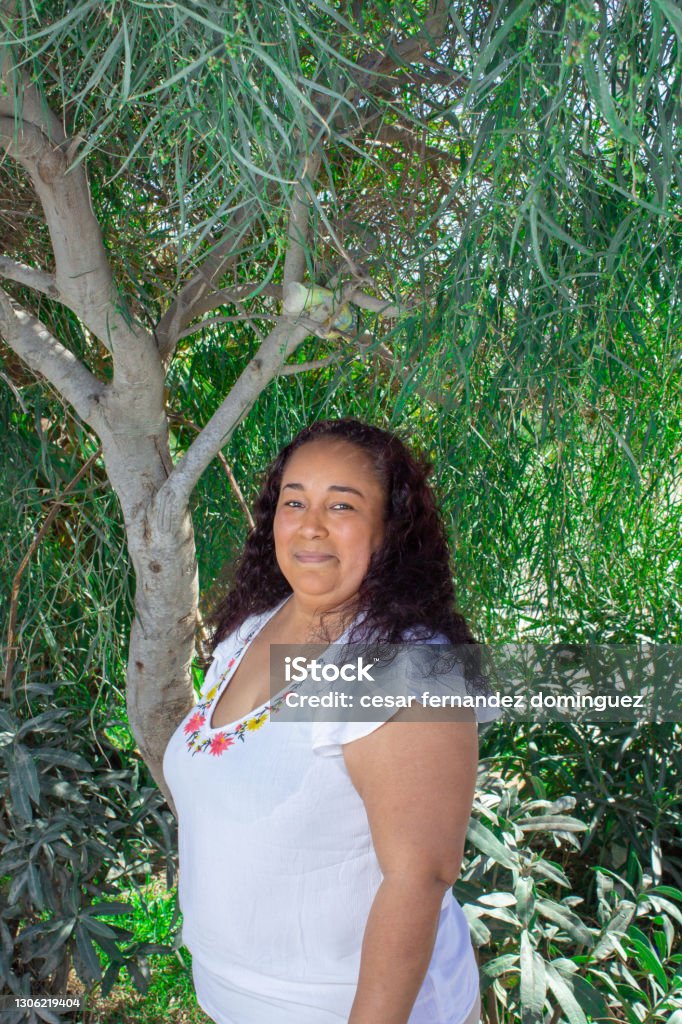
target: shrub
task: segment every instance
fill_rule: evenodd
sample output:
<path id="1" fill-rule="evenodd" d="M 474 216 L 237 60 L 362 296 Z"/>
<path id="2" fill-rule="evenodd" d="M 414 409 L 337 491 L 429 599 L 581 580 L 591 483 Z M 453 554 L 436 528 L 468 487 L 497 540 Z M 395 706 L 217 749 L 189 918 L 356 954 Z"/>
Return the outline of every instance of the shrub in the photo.
<path id="1" fill-rule="evenodd" d="M 651 873 L 643 871 L 630 835 L 638 820 L 619 814 L 594 813 L 604 802 L 640 805 L 640 794 L 626 795 L 628 772 L 621 773 L 620 788 L 604 796 L 604 785 L 581 784 L 598 774 L 608 782 L 614 764 L 612 744 L 623 746 L 622 728 L 617 727 L 604 743 L 585 744 L 594 726 L 570 727 L 562 723 L 552 731 L 536 724 L 518 729 L 535 772 L 549 751 L 570 762 L 572 741 L 579 754 L 570 785 L 575 792 L 550 799 L 522 794 L 529 781 L 544 794 L 544 782 L 523 764 L 523 743 L 509 745 L 509 732 L 497 726 L 492 757 L 481 760 L 479 783 L 468 835 L 467 857 L 454 891 L 466 915 L 480 959 L 482 991 L 489 1021 L 587 1024 L 588 1019 L 626 1020 L 635 1024 L 682 1020 L 682 956 L 676 950 L 676 938 L 682 922 L 682 891 L 674 885 L 656 884 Z M 592 851 L 595 825 L 606 816 L 610 842 L 599 845 L 600 864 L 587 864 L 586 849 Z M 679 813 L 676 801 L 665 798 L 656 824 L 665 836 L 672 832 Z M 666 751 L 672 793 L 680 760 L 679 743 Z M 644 737 L 643 762 L 659 757 L 650 735 Z M 608 860 L 625 849 L 627 858 L 619 871 L 613 870 Z M 640 727 L 630 725 L 633 743 Z M 562 736 L 565 742 L 559 754 L 557 743 Z M 637 850 L 647 841 L 640 836 Z M 667 727 L 677 737 L 678 727 Z"/>
<path id="2" fill-rule="evenodd" d="M 0 705 L 0 979 L 3 991 L 18 995 L 64 993 L 71 965 L 88 989 L 99 982 L 106 993 L 126 968 L 138 988 L 144 989 L 149 979 L 146 958 L 151 952 L 169 952 L 171 948 L 138 940 L 125 925 L 134 907 L 119 898 L 122 890 L 142 883 L 162 859 L 172 885 L 174 835 L 172 817 L 137 753 L 115 746 L 101 726 L 95 736 L 89 717 L 73 698 L 70 684 L 32 682 L 25 689 L 30 711 L 4 702 Z M 6 1018 L 8 1024 L 24 1019 L 19 1012 Z M 120 918 L 121 924 L 104 923 L 103 916 Z M 54 1019 L 42 1010 L 41 1019 Z"/>

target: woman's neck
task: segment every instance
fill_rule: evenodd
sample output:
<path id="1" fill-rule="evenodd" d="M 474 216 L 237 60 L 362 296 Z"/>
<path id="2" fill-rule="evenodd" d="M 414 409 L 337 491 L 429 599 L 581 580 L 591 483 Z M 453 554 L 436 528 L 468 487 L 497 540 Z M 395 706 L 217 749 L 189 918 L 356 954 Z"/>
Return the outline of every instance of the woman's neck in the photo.
<path id="1" fill-rule="evenodd" d="M 286 642 L 295 643 L 335 642 L 346 630 L 354 618 L 352 610 L 347 606 L 343 608 L 321 608 L 312 602 L 303 601 L 293 593 L 281 609 L 278 626 L 287 638 Z"/>

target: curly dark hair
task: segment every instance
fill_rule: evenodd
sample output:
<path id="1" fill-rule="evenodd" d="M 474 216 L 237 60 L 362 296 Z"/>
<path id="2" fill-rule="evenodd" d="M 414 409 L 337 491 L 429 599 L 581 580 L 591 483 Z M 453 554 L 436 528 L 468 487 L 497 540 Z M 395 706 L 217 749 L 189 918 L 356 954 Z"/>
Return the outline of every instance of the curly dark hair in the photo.
<path id="1" fill-rule="evenodd" d="M 270 610 L 292 592 L 276 561 L 273 527 L 284 467 L 291 455 L 305 444 L 322 439 L 343 440 L 358 447 L 370 456 L 375 472 L 386 493 L 384 541 L 373 554 L 354 603 L 354 613 L 362 616 L 362 635 L 372 635 L 378 643 L 399 644 L 407 630 L 416 628 L 421 640 L 443 634 L 453 646 L 477 644 L 463 616 L 456 609 L 449 549 L 445 529 L 433 492 L 427 481 L 433 467 L 410 451 L 396 435 L 352 418 L 318 421 L 299 432 L 294 439 L 281 450 L 266 472 L 264 483 L 254 509 L 255 526 L 247 538 L 232 587 L 210 617 L 214 627 L 213 648 L 252 615 Z M 476 652 L 469 647 L 467 661 L 478 676 L 474 666 L 480 663 Z M 355 639 L 352 631 L 348 643 Z"/>

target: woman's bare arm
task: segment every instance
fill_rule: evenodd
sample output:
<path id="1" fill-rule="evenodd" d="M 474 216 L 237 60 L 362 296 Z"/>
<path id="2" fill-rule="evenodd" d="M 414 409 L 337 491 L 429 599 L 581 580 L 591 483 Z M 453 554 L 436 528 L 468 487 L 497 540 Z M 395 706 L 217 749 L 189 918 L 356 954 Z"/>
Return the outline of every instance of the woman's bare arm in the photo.
<path id="1" fill-rule="evenodd" d="M 364 935 L 358 985 L 348 1024 L 406 1024 L 428 967 L 433 950 L 443 894 L 458 878 L 474 794 L 478 759 L 477 727 L 472 711 L 469 721 L 400 721 L 398 716 L 365 737 L 343 746 L 344 760 L 353 782 L 365 804 L 376 853 L 384 877 L 371 909 Z"/>

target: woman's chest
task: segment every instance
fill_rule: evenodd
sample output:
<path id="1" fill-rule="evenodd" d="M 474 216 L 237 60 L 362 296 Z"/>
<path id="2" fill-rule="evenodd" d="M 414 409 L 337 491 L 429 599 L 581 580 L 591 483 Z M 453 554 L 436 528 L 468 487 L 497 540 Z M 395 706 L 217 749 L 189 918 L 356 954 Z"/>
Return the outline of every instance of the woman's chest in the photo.
<path id="1" fill-rule="evenodd" d="M 282 658 L 271 658 L 272 632 L 267 626 L 253 639 L 247 637 L 241 649 L 237 649 L 229 660 L 227 669 L 209 693 L 213 700 L 208 711 L 207 721 L 212 729 L 223 728 L 246 717 L 270 701 L 272 697 L 285 688 Z"/>
<path id="2" fill-rule="evenodd" d="M 268 701 L 271 693 L 270 670 L 270 661 L 267 650 L 259 645 L 259 648 L 250 648 L 236 667 L 230 677 L 211 703 L 208 713 L 211 728 L 220 728 L 244 718 Z"/>
<path id="3" fill-rule="evenodd" d="M 181 728 L 171 739 L 164 760 L 164 772 L 175 802 L 182 830 L 204 835 L 208 832 L 217 842 L 224 831 L 226 839 L 235 827 L 247 827 L 252 838 L 259 834 L 266 843 L 296 847 L 304 836 L 311 849 L 353 846 L 359 835 L 366 836 L 367 822 L 364 806 L 344 767 L 342 758 L 321 758 L 312 751 L 312 722 L 278 722 L 273 719 L 264 721 L 257 729 L 244 729 L 227 745 L 212 753 L 210 745 L 192 753 L 188 748 Z"/>

